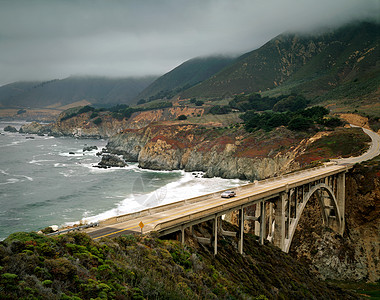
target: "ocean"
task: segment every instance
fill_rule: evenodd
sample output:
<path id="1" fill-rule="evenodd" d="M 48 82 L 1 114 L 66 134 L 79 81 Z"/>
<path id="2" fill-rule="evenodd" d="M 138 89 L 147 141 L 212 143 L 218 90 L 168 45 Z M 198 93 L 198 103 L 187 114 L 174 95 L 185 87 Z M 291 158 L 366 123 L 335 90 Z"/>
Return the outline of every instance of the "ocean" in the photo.
<path id="1" fill-rule="evenodd" d="M 138 163 L 128 163 L 128 167 L 120 168 L 101 169 L 93 167 L 101 160 L 96 154 L 107 144 L 106 140 L 63 138 L 4 132 L 4 128 L 9 124 L 19 129 L 23 123 L 19 122 L 0 122 L 0 240 L 4 239 L 11 233 L 21 231 L 37 231 L 51 225 L 65 226 L 81 222 L 94 222 L 118 215 L 138 211 L 147 208 L 170 203 L 181 200 L 224 189 L 238 186 L 247 182 L 236 179 L 202 178 L 197 174 L 181 171 L 157 171 L 138 168 Z M 97 146 L 98 150 L 82 152 L 85 146 Z"/>

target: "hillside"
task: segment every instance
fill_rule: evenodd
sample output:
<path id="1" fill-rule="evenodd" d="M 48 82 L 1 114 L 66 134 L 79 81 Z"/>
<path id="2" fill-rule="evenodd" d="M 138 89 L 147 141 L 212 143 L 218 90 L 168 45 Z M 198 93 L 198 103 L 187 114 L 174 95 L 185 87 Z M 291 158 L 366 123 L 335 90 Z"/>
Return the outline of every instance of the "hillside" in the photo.
<path id="1" fill-rule="evenodd" d="M 359 23 L 345 26 L 339 29 L 322 34 L 315 35 L 283 34 L 273 39 L 258 49 L 241 56 L 232 64 L 217 74 L 197 85 L 181 93 L 181 97 L 186 98 L 196 97 L 201 98 L 216 98 L 231 97 L 235 94 L 256 92 L 274 89 L 273 94 L 283 94 L 293 91 L 303 94 L 309 98 L 322 97 L 341 97 L 352 98 L 375 93 L 379 89 L 380 80 L 379 53 L 380 25 L 372 23 Z"/>
<path id="2" fill-rule="evenodd" d="M 54 80 L 43 82 L 17 82 L 0 87 L 0 107 L 19 108 L 25 108 L 29 107 L 33 108 L 52 107 L 59 107 L 83 100 L 87 100 L 89 103 L 103 105 L 119 103 L 130 104 L 135 97 L 156 78 L 151 76 L 140 78 L 129 78 L 115 79 L 100 77 L 71 77 L 60 80 Z"/>
<path id="3" fill-rule="evenodd" d="M 188 60 L 169 72 L 157 79 L 137 96 L 137 99 L 143 99 L 146 101 L 164 97 L 170 98 L 179 92 L 192 86 L 208 78 L 218 72 L 233 61 L 233 58 L 221 56 L 214 56 L 210 57 L 201 57 Z"/>
<path id="4" fill-rule="evenodd" d="M 252 234 L 246 234 L 244 239 L 245 255 L 240 255 L 236 250 L 236 239 L 227 237 L 219 242 L 223 243 L 217 256 L 213 257 L 209 248 L 198 244 L 195 240 L 189 240 L 190 247 L 182 245 L 177 241 L 161 240 L 154 236 L 137 236 L 127 235 L 112 239 L 104 239 L 99 242 L 93 241 L 84 233 L 68 234 L 56 237 L 47 237 L 32 233 L 14 233 L 0 244 L 0 298 L 6 299 L 155 299 L 358 299 L 353 294 L 315 279 L 305 266 L 271 245 L 260 246 Z M 208 228 L 196 228 L 207 234 Z M 226 227 L 236 231 L 236 229 L 225 223 Z"/>

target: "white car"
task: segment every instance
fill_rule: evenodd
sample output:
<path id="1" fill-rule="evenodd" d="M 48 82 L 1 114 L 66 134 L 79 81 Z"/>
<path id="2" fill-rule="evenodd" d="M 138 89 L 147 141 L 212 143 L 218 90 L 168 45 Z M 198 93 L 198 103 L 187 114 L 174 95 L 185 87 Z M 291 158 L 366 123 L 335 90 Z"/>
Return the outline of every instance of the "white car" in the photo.
<path id="1" fill-rule="evenodd" d="M 221 196 L 223 198 L 230 198 L 236 196 L 236 195 L 235 191 L 226 191 L 222 193 Z"/>

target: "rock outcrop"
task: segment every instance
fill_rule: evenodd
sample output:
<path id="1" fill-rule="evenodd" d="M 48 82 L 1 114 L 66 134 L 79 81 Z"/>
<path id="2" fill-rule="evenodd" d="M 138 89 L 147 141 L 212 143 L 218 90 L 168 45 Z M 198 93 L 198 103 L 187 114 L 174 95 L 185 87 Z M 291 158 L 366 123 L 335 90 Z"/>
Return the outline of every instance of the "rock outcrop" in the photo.
<path id="1" fill-rule="evenodd" d="M 8 127 L 7 125 L 4 129 L 5 132 L 18 132 L 18 130 L 14 127 L 9 125 Z"/>
<path id="2" fill-rule="evenodd" d="M 96 166 L 101 168 L 114 167 L 124 167 L 127 165 L 124 160 L 115 155 L 105 154 L 104 156 L 103 154 L 101 161 L 101 162 Z"/>
<path id="3" fill-rule="evenodd" d="M 22 125 L 19 131 L 19 133 L 36 134 L 40 134 L 45 133 L 49 131 L 48 127 L 45 126 L 40 124 L 40 123 L 34 121 L 34 122 L 29 123 Z"/>
<path id="4" fill-rule="evenodd" d="M 138 162 L 140 167 L 161 170 L 170 170 L 183 169 L 187 171 L 205 171 L 205 176 L 212 177 L 216 176 L 225 178 L 260 179 L 289 171 L 299 166 L 293 161 L 297 153 L 296 145 L 301 141 L 284 128 L 280 128 L 264 138 L 257 134 L 250 134 L 239 128 L 231 129 L 215 129 L 186 124 L 182 125 L 151 125 L 142 129 L 126 130 L 110 138 L 106 148 L 112 153 L 123 155 L 125 160 Z"/>

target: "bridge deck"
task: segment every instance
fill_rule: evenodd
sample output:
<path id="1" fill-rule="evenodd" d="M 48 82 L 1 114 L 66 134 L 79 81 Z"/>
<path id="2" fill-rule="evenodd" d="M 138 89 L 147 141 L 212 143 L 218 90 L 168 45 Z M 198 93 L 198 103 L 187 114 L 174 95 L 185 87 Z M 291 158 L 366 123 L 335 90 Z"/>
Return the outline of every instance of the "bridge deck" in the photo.
<path id="1" fill-rule="evenodd" d="M 142 232 L 146 233 L 155 230 L 161 232 L 171 230 L 180 230 L 182 225 L 220 215 L 229 211 L 253 204 L 256 201 L 273 197 L 286 190 L 293 187 L 309 183 L 319 179 L 342 172 L 351 167 L 351 165 L 331 165 L 302 171 L 249 184 L 233 189 L 237 192 L 237 196 L 229 199 L 224 199 L 220 197 L 220 192 L 177 202 L 177 203 L 149 209 L 139 213 L 133 213 L 101 222 L 99 227 L 86 230 L 91 237 L 97 239 L 104 237 L 113 237 L 124 234 L 136 232 L 141 232 L 139 225 L 140 221 L 145 225 Z"/>

